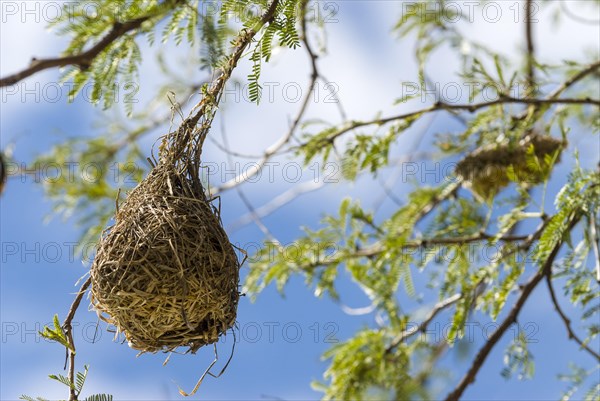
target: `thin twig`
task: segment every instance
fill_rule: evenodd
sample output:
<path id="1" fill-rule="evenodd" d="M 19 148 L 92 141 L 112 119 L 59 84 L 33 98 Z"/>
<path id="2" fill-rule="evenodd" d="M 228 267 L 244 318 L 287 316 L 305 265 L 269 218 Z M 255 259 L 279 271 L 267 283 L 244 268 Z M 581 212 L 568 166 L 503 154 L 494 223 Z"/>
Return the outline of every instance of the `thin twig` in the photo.
<path id="1" fill-rule="evenodd" d="M 240 186 L 236 186 L 236 190 L 240 198 L 248 210 L 250 218 L 267 238 L 272 241 L 279 243 L 279 242 L 264 223 L 262 222 L 261 218 L 257 213 L 255 208 L 245 194 Z M 227 136 L 225 124 L 225 120 L 221 114 L 221 134 L 224 146 L 229 149 L 229 142 Z M 227 152 L 227 157 L 230 164 L 233 164 L 233 156 Z"/>
<path id="2" fill-rule="evenodd" d="M 527 73 L 527 83 L 529 87 L 528 94 L 535 94 L 535 86 L 536 82 L 535 77 L 535 51 L 533 37 L 533 29 L 532 22 L 533 8 L 534 4 L 533 0 L 527 0 L 525 14 L 526 12 L 526 29 L 527 51 L 526 57 Z"/>
<path id="3" fill-rule="evenodd" d="M 65 319 L 62 326 L 67 337 L 68 342 L 70 346 L 67 350 L 68 360 L 69 360 L 68 373 L 69 380 L 73 385 L 70 389 L 69 401 L 77 401 L 78 395 L 74 386 L 75 380 L 75 345 L 72 333 L 72 321 L 86 291 L 91 284 L 91 275 L 84 283 L 77 294 Z"/>
<path id="4" fill-rule="evenodd" d="M 436 118 L 436 115 L 431 115 L 425 126 L 420 131 L 416 133 L 416 139 L 405 152 L 405 156 L 400 159 L 400 163 L 413 162 L 420 157 L 433 159 L 432 155 L 427 152 L 416 152 L 423 141 Z M 373 202 L 373 212 L 376 213 L 383 204 L 384 200 L 388 198 L 398 206 L 401 204 L 393 192 L 391 187 L 396 184 L 399 178 L 403 175 L 404 169 L 402 168 L 396 168 L 387 181 L 379 181 L 383 190 L 381 197 Z"/>
<path id="5" fill-rule="evenodd" d="M 303 117 L 307 109 L 308 104 L 319 76 L 316 61 L 318 57 L 313 51 L 306 33 L 306 6 L 309 0 L 304 0 L 301 6 L 302 20 L 301 18 L 302 39 L 310 61 L 312 70 L 308 86 L 308 90 L 296 117 L 293 122 L 288 131 L 277 143 L 267 149 L 261 159 L 250 171 L 243 174 L 224 184 L 220 187 L 216 189 L 216 193 L 228 188 L 235 187 L 240 198 L 246 206 L 249 211 L 248 216 L 268 238 L 275 240 L 275 238 L 267 227 L 265 226 L 256 210 L 239 186 L 240 183 L 252 177 L 259 172 L 269 159 L 291 139 L 299 123 Z M 222 123 L 222 135 L 224 148 L 228 149 L 229 145 L 224 127 Z M 230 163 L 232 163 L 232 154 L 227 152 Z"/>
<path id="6" fill-rule="evenodd" d="M 586 66 L 583 70 L 582 70 L 569 79 L 564 82 L 552 92 L 548 97 L 548 99 L 555 99 L 563 93 L 567 89 L 579 81 L 600 68 L 600 60 Z"/>
<path id="7" fill-rule="evenodd" d="M 552 280 L 552 274 L 551 269 L 547 272 L 546 281 L 547 285 L 550 295 L 551 299 L 556 311 L 560 317 L 563 321 L 565 326 L 568 333 L 568 337 L 578 343 L 582 349 L 586 351 L 600 362 L 600 354 L 593 350 L 578 337 L 573 330 L 571 326 L 571 322 L 562 309 L 559 304 L 553 287 Z"/>
<path id="8" fill-rule="evenodd" d="M 310 80 L 308 86 L 309 90 L 294 121 L 291 125 L 287 133 L 271 146 L 261 155 L 251 155 L 235 152 L 220 144 L 213 138 L 210 139 L 218 148 L 231 155 L 244 158 L 255 159 L 261 159 L 255 169 L 250 170 L 252 175 L 247 176 L 247 173 L 234 178 L 216 190 L 226 190 L 238 185 L 257 174 L 271 157 L 275 156 L 292 138 L 295 130 L 306 110 L 308 102 L 314 91 L 314 87 L 319 77 L 323 78 L 318 69 L 317 64 L 318 55 L 313 51 L 312 46 L 307 36 L 306 23 L 306 7 L 309 0 L 304 0 L 301 6 L 302 19 L 301 20 L 301 40 L 308 55 L 311 68 Z M 345 112 L 339 105 L 342 119 L 345 119 Z M 337 99 L 337 95 L 333 94 Z"/>
<path id="9" fill-rule="evenodd" d="M 254 214 L 250 213 L 244 215 L 230 225 L 227 230 L 230 233 L 238 230 L 242 227 L 254 221 L 254 216 L 262 219 L 295 199 L 300 195 L 320 189 L 325 185 L 325 181 L 313 181 L 311 180 L 295 186 L 277 196 L 267 203 L 255 209 Z"/>
<path id="10" fill-rule="evenodd" d="M 261 219 L 271 214 L 283 206 L 289 203 L 301 195 L 318 190 L 323 187 L 328 183 L 327 180 L 312 181 L 312 180 L 301 183 L 282 193 L 263 205 L 255 209 L 256 215 Z M 227 231 L 230 232 L 238 230 L 242 227 L 252 222 L 254 218 L 249 214 L 245 214 L 228 226 Z M 397 159 L 395 163 L 389 164 L 392 166 L 405 162 L 408 160 L 413 160 L 417 157 L 423 157 L 429 155 L 428 153 L 423 153 Z M 393 193 L 388 193 L 394 202 L 401 203 L 399 199 L 395 199 Z M 395 171 L 401 172 L 401 169 L 395 169 Z M 336 180 L 331 182 L 338 182 Z"/>
<path id="11" fill-rule="evenodd" d="M 312 70 L 311 77 L 315 82 L 319 75 L 317 64 L 318 55 L 313 51 L 310 41 L 309 42 L 306 26 L 307 21 L 306 18 L 306 8 L 309 0 L 303 0 L 301 4 L 301 12 L 302 16 L 301 21 L 301 39 L 308 54 L 310 58 L 311 68 Z"/>
<path id="12" fill-rule="evenodd" d="M 86 291 L 91 284 L 91 277 L 88 278 L 81 287 L 75 298 L 67 315 L 63 323 L 63 328 L 67 329 L 66 328 L 71 326 L 72 319 L 73 319 L 77 310 Z"/>
<path id="13" fill-rule="evenodd" d="M 600 256 L 599 243 L 598 245 L 599 240 L 597 231 L 596 227 L 596 223 L 595 210 L 590 215 L 590 233 L 591 245 L 594 252 L 596 269 L 596 279 L 599 284 L 600 282 Z"/>
<path id="14" fill-rule="evenodd" d="M 407 339 L 419 332 L 424 332 L 433 319 L 442 311 L 457 302 L 462 296 L 462 294 L 458 293 L 452 296 L 441 301 L 436 304 L 431 310 L 423 321 L 417 326 L 404 331 L 394 338 L 391 342 L 386 349 L 386 352 L 390 352 L 394 348 Z"/>
<path id="15" fill-rule="evenodd" d="M 208 140 L 215 145 L 218 149 L 227 154 L 238 158 L 247 159 L 253 159 L 251 160 L 259 159 L 263 157 L 263 155 L 257 154 L 249 154 L 236 151 L 230 149 L 221 143 L 212 136 L 208 136 Z"/>
<path id="16" fill-rule="evenodd" d="M 230 56 L 226 65 L 220 70 L 219 75 L 213 82 L 208 90 L 206 95 L 194 108 L 188 117 L 185 119 L 178 129 L 183 133 L 184 138 L 191 135 L 200 119 L 204 117 L 205 119 L 203 126 L 207 127 L 211 125 L 222 95 L 223 89 L 244 53 L 245 49 L 249 46 L 257 32 L 272 21 L 275 16 L 277 7 L 279 0 L 273 0 L 265 12 L 255 26 L 249 29 L 245 28 L 241 30 L 234 42 L 235 46 Z M 206 138 L 207 130 L 202 130 L 202 133 L 196 146 L 198 150 L 196 156 L 199 162 L 204 141 Z M 213 111 L 207 115 L 209 109 Z M 184 139 L 181 143 L 185 143 Z"/>
<path id="17" fill-rule="evenodd" d="M 304 97 L 301 106 L 296 115 L 287 132 L 279 139 L 265 150 L 260 160 L 253 164 L 252 168 L 226 182 L 214 190 L 215 195 L 235 187 L 255 176 L 276 153 L 291 140 L 306 111 L 314 90 L 317 80 L 319 76 L 316 64 L 317 56 L 313 53 L 305 33 L 302 39 L 311 61 L 312 70 L 308 86 L 309 89 Z M 304 31 L 305 25 L 305 19 L 303 16 L 302 25 Z"/>

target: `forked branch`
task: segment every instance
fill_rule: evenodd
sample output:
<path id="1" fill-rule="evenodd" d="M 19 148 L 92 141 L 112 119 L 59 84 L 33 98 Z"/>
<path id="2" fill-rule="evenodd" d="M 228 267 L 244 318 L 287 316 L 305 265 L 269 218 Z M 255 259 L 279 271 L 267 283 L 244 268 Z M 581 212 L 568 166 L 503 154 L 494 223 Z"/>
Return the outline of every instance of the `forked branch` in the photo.
<path id="1" fill-rule="evenodd" d="M 499 326 L 492 334 L 477 354 L 470 367 L 453 391 L 448 394 L 444 401 L 458 401 L 468 386 L 475 381 L 476 376 L 489 354 L 510 327 L 517 322 L 517 318 L 527 300 L 533 291 L 546 275 L 550 272 L 555 259 L 559 251 L 563 244 L 562 238 L 555 245 L 545 261 L 539 269 L 527 283 L 521 287 L 521 294 L 506 317 Z M 577 223 L 580 217 L 573 217 L 573 218 L 568 228 L 569 232 Z"/>

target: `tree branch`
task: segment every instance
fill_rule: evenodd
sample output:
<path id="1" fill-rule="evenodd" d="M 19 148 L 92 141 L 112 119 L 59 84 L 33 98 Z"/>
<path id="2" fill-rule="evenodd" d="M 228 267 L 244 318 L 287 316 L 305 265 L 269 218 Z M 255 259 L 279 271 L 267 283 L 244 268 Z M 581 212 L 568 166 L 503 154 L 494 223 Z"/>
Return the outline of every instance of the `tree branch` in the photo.
<path id="1" fill-rule="evenodd" d="M 409 241 L 403 244 L 403 247 L 408 248 L 412 248 L 427 247 L 433 245 L 461 245 L 469 243 L 486 241 L 492 239 L 496 239 L 496 235 L 483 232 L 481 232 L 475 235 L 467 236 L 448 237 L 426 238 Z M 386 247 L 378 243 L 376 243 L 371 246 L 358 251 L 354 256 L 357 257 L 367 257 L 374 256 L 384 251 Z M 507 242 L 529 241 L 535 233 L 534 234 L 524 235 L 508 235 L 498 238 L 497 239 L 498 241 Z"/>
<path id="2" fill-rule="evenodd" d="M 476 356 L 470 368 L 454 390 L 446 397 L 446 401 L 455 401 L 459 400 L 466 388 L 474 381 L 477 374 L 492 349 L 510 327 L 515 322 L 520 311 L 533 290 L 543 278 L 545 270 L 551 265 L 560 247 L 561 246 L 557 245 L 546 262 L 543 268 L 535 274 L 525 286 L 523 286 L 521 295 L 516 302 L 506 318 L 498 328 L 493 333 L 485 344 L 480 350 Z"/>
<path id="3" fill-rule="evenodd" d="M 149 15 L 124 22 L 115 22 L 109 32 L 97 43 L 89 49 L 78 54 L 54 58 L 39 59 L 33 58 L 30 64 L 30 66 L 18 72 L 0 79 L 0 87 L 4 87 L 12 85 L 38 72 L 48 69 L 58 67 L 63 67 L 69 65 L 75 65 L 84 70 L 89 68 L 95 58 L 115 41 L 122 36 L 137 29 L 146 21 L 158 15 Z M 175 0 L 174 5 L 175 5 L 183 0 Z"/>
<path id="4" fill-rule="evenodd" d="M 321 139 L 323 143 L 332 143 L 335 139 L 344 134 L 357 128 L 373 125 L 383 125 L 395 121 L 410 119 L 421 115 L 439 111 L 467 111 L 471 113 L 475 112 L 481 109 L 497 105 L 508 104 L 550 105 L 555 104 L 570 104 L 593 105 L 600 106 L 600 100 L 588 98 L 580 99 L 575 98 L 565 99 L 557 99 L 553 96 L 542 99 L 531 99 L 500 96 L 497 100 L 470 104 L 450 104 L 438 102 L 431 106 L 423 109 L 394 116 L 367 121 L 350 121 L 338 131 L 326 138 Z M 303 148 L 311 142 L 307 142 L 298 146 Z"/>
<path id="5" fill-rule="evenodd" d="M 194 179 L 198 181 L 197 171 L 200 167 L 203 146 L 217 111 L 226 84 L 243 55 L 245 50 L 252 42 L 257 33 L 267 24 L 271 23 L 275 17 L 279 0 L 273 0 L 261 17 L 251 28 L 243 27 L 232 42 L 233 48 L 222 68 L 218 71 L 218 76 L 207 87 L 206 92 L 200 102 L 193 107 L 189 114 L 174 132 L 168 133 L 179 146 L 168 156 L 176 161 L 185 150 L 185 146 L 193 142 L 194 153 L 192 158 L 194 166 Z M 201 125 L 197 126 L 201 120 Z M 192 136 L 197 136 L 193 140 Z"/>
<path id="6" fill-rule="evenodd" d="M 421 209 L 415 217 L 415 223 L 421 220 L 425 217 L 438 205 L 449 198 L 455 195 L 460 187 L 461 182 L 458 180 L 448 185 L 427 204 Z M 340 263 L 347 258 L 367 257 L 376 255 L 384 251 L 385 247 L 380 242 L 376 242 L 367 248 L 360 249 L 353 253 L 348 255 L 342 255 L 341 257 L 333 259 L 317 261 L 306 267 L 309 268 L 320 266 L 325 266 Z"/>
<path id="7" fill-rule="evenodd" d="M 63 323 L 63 328 L 70 327 L 73 319 L 82 299 L 85 292 L 91 284 L 91 277 L 88 278 L 81 287 L 75 298 L 67 315 Z"/>
<path id="8" fill-rule="evenodd" d="M 72 321 L 86 291 L 91 284 L 92 279 L 91 275 L 84 283 L 77 294 L 65 319 L 62 326 L 64 330 L 71 349 L 67 348 L 67 353 L 69 362 L 68 373 L 69 380 L 73 385 L 75 382 L 75 346 L 72 333 Z M 69 401 L 77 401 L 78 395 L 74 387 L 70 387 L 70 392 Z"/>
<path id="9" fill-rule="evenodd" d="M 493 239 L 504 242 L 520 242 L 518 245 L 510 249 L 506 254 L 502 254 L 501 258 L 505 258 L 513 254 L 518 251 L 526 251 L 534 241 L 538 240 L 546 227 L 548 223 L 549 219 L 543 215 L 543 220 L 536 230 L 528 235 L 517 235 L 507 234 L 499 238 L 495 235 L 487 233 L 483 231 L 475 235 L 458 237 L 444 237 L 419 239 L 407 241 L 401 246 L 406 249 L 435 245 L 462 245 L 466 243 L 478 242 Z M 329 258 L 325 260 L 318 260 L 308 265 L 300 267 L 304 269 L 309 269 L 321 266 L 328 266 L 341 263 L 346 259 L 355 258 L 374 257 L 387 250 L 386 246 L 382 242 L 378 241 L 366 247 L 355 251 L 351 253 L 346 253 L 334 258 Z M 454 195 L 460 185 L 459 181 L 449 186 L 422 209 L 416 218 L 415 224 L 421 220 L 438 205 L 445 200 Z"/>
<path id="10" fill-rule="evenodd" d="M 310 59 L 311 67 L 311 73 L 307 92 L 297 113 L 287 132 L 274 143 L 265 150 L 261 158 L 249 169 L 243 173 L 222 184 L 213 191 L 215 195 L 235 187 L 255 176 L 276 153 L 291 140 L 305 113 L 313 93 L 319 75 L 316 62 L 317 56 L 312 50 L 305 31 L 306 27 L 305 11 L 307 0 L 302 3 L 303 16 L 301 24 L 302 30 L 302 39 Z"/>
<path id="11" fill-rule="evenodd" d="M 506 317 L 499 326 L 492 334 L 482 348 L 480 349 L 467 372 L 452 392 L 447 395 L 445 401 L 458 401 L 467 387 L 475 380 L 476 376 L 489 354 L 508 329 L 516 322 L 519 314 L 525 303 L 533 291 L 545 276 L 551 271 L 552 265 L 563 243 L 561 238 L 555 245 L 540 269 L 536 273 L 521 289 L 521 294 Z M 567 230 L 571 230 L 579 220 L 579 216 L 574 216 Z M 532 237 L 531 244 L 535 237 Z"/>
<path id="12" fill-rule="evenodd" d="M 583 349 L 599 361 L 600 361 L 600 354 L 593 350 L 578 337 L 573 330 L 570 323 L 571 323 L 570 319 L 568 318 L 561 308 L 556 297 L 554 289 L 552 283 L 552 274 L 551 269 L 547 272 L 546 281 L 547 285 L 550 295 L 551 299 L 556 311 L 560 317 L 563 321 L 565 326 L 568 333 L 568 337 L 578 343 L 582 349 Z"/>

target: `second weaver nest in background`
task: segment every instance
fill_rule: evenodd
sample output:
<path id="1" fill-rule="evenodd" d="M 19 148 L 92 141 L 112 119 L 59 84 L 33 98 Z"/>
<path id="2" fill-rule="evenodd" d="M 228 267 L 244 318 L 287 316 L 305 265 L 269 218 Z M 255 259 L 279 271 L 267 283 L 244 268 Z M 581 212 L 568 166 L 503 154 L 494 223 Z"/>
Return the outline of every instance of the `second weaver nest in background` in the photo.
<path id="1" fill-rule="evenodd" d="M 567 142 L 553 137 L 532 132 L 517 142 L 510 143 L 507 139 L 500 143 L 488 145 L 478 149 L 468 155 L 458 163 L 455 170 L 457 174 L 472 191 L 475 195 L 483 200 L 489 200 L 512 181 L 533 185 L 543 182 L 550 172 L 552 165 L 558 162 L 562 151 L 567 146 Z"/>

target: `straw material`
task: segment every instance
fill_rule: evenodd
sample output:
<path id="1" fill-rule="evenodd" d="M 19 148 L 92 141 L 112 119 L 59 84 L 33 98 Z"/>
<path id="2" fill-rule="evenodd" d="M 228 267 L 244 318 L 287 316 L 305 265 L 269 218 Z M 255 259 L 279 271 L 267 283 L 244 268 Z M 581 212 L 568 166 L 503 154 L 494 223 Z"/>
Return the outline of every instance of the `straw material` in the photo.
<path id="1" fill-rule="evenodd" d="M 235 323 L 239 294 L 238 289 L 240 264 L 233 248 L 221 225 L 219 213 L 208 200 L 198 177 L 198 171 L 201 148 L 202 132 L 192 134 L 193 129 L 183 124 L 179 130 L 166 136 L 160 149 L 160 161 L 149 174 L 128 196 L 115 215 L 115 224 L 104 231 L 91 269 L 92 285 L 92 305 L 103 320 L 113 325 L 124 334 L 131 347 L 144 352 L 171 351 L 178 347 L 189 347 L 188 352 L 196 352 L 201 346 L 213 343 Z"/>
<path id="2" fill-rule="evenodd" d="M 475 194 L 484 199 L 489 199 L 510 183 L 508 171 L 509 167 L 513 175 L 513 179 L 530 184 L 537 184 L 543 181 L 549 172 L 550 160 L 556 152 L 560 152 L 566 147 L 567 143 L 547 135 L 533 133 L 526 136 L 516 144 L 503 143 L 486 146 L 478 149 L 468 155 L 457 164 L 456 172 L 472 190 Z M 527 155 L 531 146 L 533 146 L 533 154 Z M 559 157 L 556 158 L 555 163 L 559 161 Z"/>

